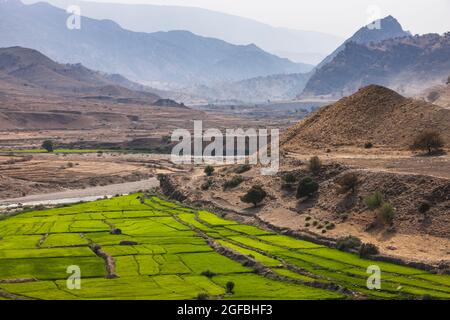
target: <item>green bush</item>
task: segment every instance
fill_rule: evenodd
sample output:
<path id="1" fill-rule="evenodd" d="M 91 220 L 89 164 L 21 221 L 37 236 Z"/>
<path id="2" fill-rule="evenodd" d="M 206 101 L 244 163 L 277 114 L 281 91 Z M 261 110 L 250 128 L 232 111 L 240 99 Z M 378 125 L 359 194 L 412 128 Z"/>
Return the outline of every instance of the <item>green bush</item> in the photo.
<path id="1" fill-rule="evenodd" d="M 308 177 L 303 179 L 302 179 L 299 184 L 297 189 L 296 198 L 299 199 L 303 197 L 309 197 L 313 195 L 314 193 L 318 191 L 319 187 L 318 183 L 313 180 L 312 178 Z"/>
<path id="2" fill-rule="evenodd" d="M 379 208 L 384 202 L 384 198 L 382 193 L 378 191 L 375 192 L 375 193 L 369 196 L 364 199 L 364 202 L 369 209 L 372 210 Z"/>
<path id="3" fill-rule="evenodd" d="M 258 203 L 262 202 L 267 195 L 267 193 L 261 186 L 255 185 L 251 187 L 251 188 L 245 195 L 240 198 L 242 202 L 248 203 L 252 203 L 255 207 Z"/>
<path id="4" fill-rule="evenodd" d="M 431 205 L 427 202 L 423 202 L 419 205 L 418 209 L 419 213 L 424 214 L 428 212 L 431 209 Z"/>
<path id="5" fill-rule="evenodd" d="M 212 174 L 215 170 L 213 166 L 209 165 L 207 165 L 204 170 L 204 172 L 207 176 L 211 176 Z"/>
<path id="6" fill-rule="evenodd" d="M 207 300 L 209 299 L 209 295 L 206 293 L 199 293 L 197 296 L 197 300 Z"/>
<path id="7" fill-rule="evenodd" d="M 241 174 L 250 170 L 251 168 L 252 167 L 248 164 L 245 164 L 241 165 L 234 170 L 235 173 L 240 174 Z"/>
<path id="8" fill-rule="evenodd" d="M 379 253 L 379 251 L 377 247 L 373 244 L 369 243 L 364 243 L 366 244 L 362 244 L 359 250 L 359 256 L 362 258 L 366 258 L 372 255 L 375 255 Z"/>
<path id="9" fill-rule="evenodd" d="M 393 221 L 395 214 L 395 210 L 391 204 L 389 203 L 384 203 L 378 211 L 378 216 L 380 220 L 381 221 L 385 224 L 391 224 Z"/>
<path id="10" fill-rule="evenodd" d="M 350 236 L 343 237 L 338 239 L 336 243 L 336 247 L 338 250 L 345 251 L 351 249 L 357 249 L 362 245 L 362 241 L 358 238 L 354 236 L 348 235 Z"/>
<path id="11" fill-rule="evenodd" d="M 54 145 L 52 140 L 44 140 L 42 144 L 42 148 L 46 150 L 48 152 L 53 152 L 54 150 Z"/>
<path id="12" fill-rule="evenodd" d="M 225 190 L 234 188 L 240 185 L 244 180 L 245 179 L 241 176 L 239 175 L 235 175 L 237 176 L 233 176 L 230 180 L 225 181 L 223 185 L 223 189 Z"/>
<path id="13" fill-rule="evenodd" d="M 320 158 L 316 156 L 310 158 L 308 165 L 309 170 L 314 174 L 318 174 L 320 172 L 322 165 Z"/>
<path id="14" fill-rule="evenodd" d="M 208 270 L 204 271 L 200 274 L 209 278 L 211 278 L 217 275 L 216 274 L 216 273 L 209 271 L 211 270 Z"/>
<path id="15" fill-rule="evenodd" d="M 292 173 L 287 173 L 282 176 L 282 179 L 285 183 L 292 184 L 297 182 L 297 177 Z"/>
<path id="16" fill-rule="evenodd" d="M 210 179 L 206 180 L 201 186 L 201 190 L 206 191 L 204 190 L 209 190 L 212 185 L 213 185 L 213 181 Z"/>
<path id="17" fill-rule="evenodd" d="M 232 294 L 235 286 L 234 282 L 230 281 L 229 280 L 226 284 L 226 290 L 227 294 Z"/>

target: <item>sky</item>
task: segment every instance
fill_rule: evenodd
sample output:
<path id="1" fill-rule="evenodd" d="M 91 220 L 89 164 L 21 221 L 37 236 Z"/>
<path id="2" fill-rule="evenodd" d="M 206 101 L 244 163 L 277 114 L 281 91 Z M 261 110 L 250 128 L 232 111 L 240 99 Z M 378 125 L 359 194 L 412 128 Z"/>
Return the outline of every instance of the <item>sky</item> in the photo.
<path id="1" fill-rule="evenodd" d="M 348 37 L 363 25 L 384 16 L 391 15 L 398 19 L 404 28 L 414 34 L 433 33 L 442 33 L 450 31 L 450 0 L 88 0 L 98 2 L 141 3 L 165 5 L 192 6 L 236 15 L 249 18 L 278 27 L 285 27 L 294 29 L 318 31 Z"/>

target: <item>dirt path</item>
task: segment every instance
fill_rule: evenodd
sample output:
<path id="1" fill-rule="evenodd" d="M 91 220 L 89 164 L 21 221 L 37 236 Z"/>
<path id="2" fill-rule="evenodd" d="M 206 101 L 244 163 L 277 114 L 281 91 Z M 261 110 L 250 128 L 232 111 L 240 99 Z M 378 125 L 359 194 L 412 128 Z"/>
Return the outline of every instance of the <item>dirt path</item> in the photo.
<path id="1" fill-rule="evenodd" d="M 132 182 L 128 182 L 103 186 L 99 186 L 82 189 L 67 190 L 59 192 L 33 195 L 11 199 L 6 199 L 0 200 L 0 206 L 20 203 L 25 204 L 30 204 L 51 203 L 56 201 L 67 200 L 65 203 L 72 202 L 76 202 L 80 200 L 80 198 L 101 197 L 111 195 L 131 193 L 156 187 L 160 184 L 155 177 L 150 179 Z"/>

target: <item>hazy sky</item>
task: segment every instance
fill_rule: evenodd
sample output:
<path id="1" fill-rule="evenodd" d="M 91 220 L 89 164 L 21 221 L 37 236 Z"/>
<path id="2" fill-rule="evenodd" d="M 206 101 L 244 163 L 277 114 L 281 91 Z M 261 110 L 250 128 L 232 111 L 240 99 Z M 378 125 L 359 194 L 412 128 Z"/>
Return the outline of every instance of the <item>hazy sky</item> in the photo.
<path id="1" fill-rule="evenodd" d="M 390 14 L 397 18 L 404 28 L 415 34 L 435 32 L 442 33 L 450 30 L 450 0 L 129 0 L 94 0 L 100 2 L 141 3 L 168 5 L 193 6 L 232 14 L 250 18 L 276 26 L 298 29 L 320 31 L 345 36 L 349 36 L 361 26 L 368 23 L 379 15 L 385 16 Z"/>

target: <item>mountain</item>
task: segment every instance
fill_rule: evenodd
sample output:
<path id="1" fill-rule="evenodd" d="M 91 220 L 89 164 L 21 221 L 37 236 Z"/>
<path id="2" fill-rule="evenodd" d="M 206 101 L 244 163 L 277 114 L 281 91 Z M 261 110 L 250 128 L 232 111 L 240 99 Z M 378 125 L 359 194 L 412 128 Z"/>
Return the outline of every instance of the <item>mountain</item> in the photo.
<path id="1" fill-rule="evenodd" d="M 417 96 L 419 98 L 431 103 L 450 109 L 450 75 L 442 84 L 436 85 L 429 88 L 425 90 Z"/>
<path id="2" fill-rule="evenodd" d="M 393 38 L 409 36 L 411 34 L 408 32 L 403 30 L 402 26 L 393 16 L 388 16 L 384 18 L 376 21 L 375 21 L 370 24 L 359 29 L 353 36 L 348 39 L 330 54 L 322 61 L 316 66 L 316 69 L 319 69 L 326 64 L 332 61 L 340 52 L 344 50 L 347 44 L 353 42 L 359 44 L 367 44 L 373 42 L 379 42 L 384 40 Z"/>
<path id="3" fill-rule="evenodd" d="M 243 80 L 236 82 L 221 84 L 212 87 L 206 86 L 198 86 L 191 88 L 186 88 L 187 91 L 207 99 L 211 102 L 234 101 L 258 103 L 265 102 L 269 100 L 291 100 L 295 98 L 298 92 L 303 89 L 310 75 L 309 73 L 297 73 L 295 74 L 281 74 L 262 77 L 257 77 Z"/>
<path id="4" fill-rule="evenodd" d="M 296 73 L 310 70 L 311 66 L 293 63 L 287 59 L 283 59 L 262 50 L 253 44 L 242 46 L 233 45 L 221 40 L 202 37 L 186 31 L 147 33 L 134 32 L 123 29 L 113 21 L 105 20 L 98 20 L 82 17 L 80 29 L 71 30 L 66 27 L 68 16 L 65 11 L 44 3 L 25 5 L 18 0 L 4 0 L 0 5 L 0 46 L 20 46 L 36 49 L 56 61 L 71 63 L 81 63 L 89 68 L 109 73 L 118 73 L 134 81 L 138 81 L 148 84 L 156 84 L 163 85 L 169 83 L 179 86 L 190 85 L 198 83 L 214 83 L 240 80 L 260 76 L 282 73 Z"/>
<path id="5" fill-rule="evenodd" d="M 153 102 L 161 98 L 153 93 L 141 91 L 135 91 L 120 85 L 115 82 L 113 77 L 86 68 L 80 64 L 59 64 L 50 59 L 36 50 L 19 47 L 10 47 L 8 48 L 0 48 L 0 72 L 3 79 L 7 79 L 11 84 L 15 84 L 22 87 L 25 86 L 35 89 L 39 89 L 58 94 L 81 96 L 85 98 L 92 97 L 116 97 L 134 99 L 139 99 L 145 102 Z M 130 87 L 132 82 L 128 80 Z"/>
<path id="6" fill-rule="evenodd" d="M 363 44 L 352 42 L 347 43 L 344 49 L 331 61 L 316 71 L 309 80 L 301 96 L 317 96 L 340 97 L 353 93 L 360 88 L 370 84 L 376 84 L 388 87 L 405 95 L 415 95 L 433 85 L 441 83 L 450 73 L 450 33 L 442 35 L 433 34 L 410 36 Z"/>
<path id="7" fill-rule="evenodd" d="M 324 148 L 334 146 L 356 146 L 363 147 L 365 143 L 371 142 L 376 146 L 381 146 L 393 148 L 407 148 L 417 134 L 431 128 L 440 132 L 446 141 L 450 141 L 450 110 L 423 101 L 406 98 L 391 90 L 381 86 L 372 85 L 362 89 L 350 96 L 342 99 L 335 103 L 320 109 L 308 117 L 302 120 L 284 133 L 280 141 L 283 149 L 287 151 L 299 151 L 305 147 Z"/>
<path id="8" fill-rule="evenodd" d="M 340 37 L 318 32 L 297 30 L 273 27 L 250 19 L 194 7 L 169 6 L 134 4 L 100 3 L 71 0 L 46 0 L 50 3 L 65 10 L 70 5 L 76 5 L 80 7 L 83 15 L 91 18 L 112 20 L 120 24 L 123 28 L 138 32 L 150 32 L 180 30 L 187 30 L 202 36 L 221 39 L 230 43 L 241 45 L 253 43 L 267 51 L 292 60 L 312 64 L 318 63 L 344 40 Z M 27 0 L 27 2 L 36 2 L 36 0 Z"/>

